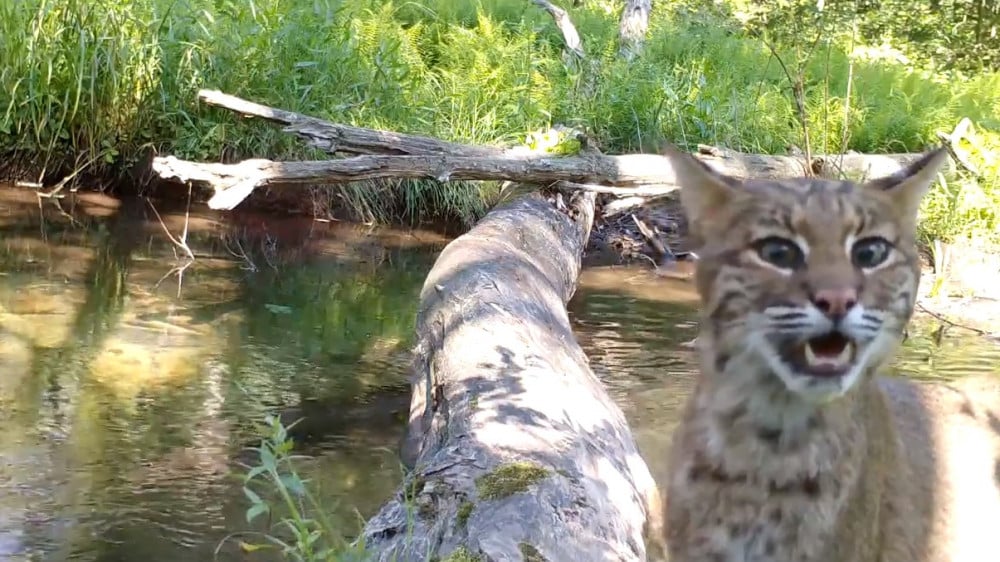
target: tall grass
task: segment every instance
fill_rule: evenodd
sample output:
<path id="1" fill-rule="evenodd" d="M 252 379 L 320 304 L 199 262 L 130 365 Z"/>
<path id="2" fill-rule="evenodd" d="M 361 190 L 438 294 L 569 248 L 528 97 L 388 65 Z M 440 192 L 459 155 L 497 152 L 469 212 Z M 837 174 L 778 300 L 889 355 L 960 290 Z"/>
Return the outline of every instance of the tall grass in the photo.
<path id="1" fill-rule="evenodd" d="M 723 14 L 675 13 L 666 4 L 655 9 L 645 56 L 628 65 L 616 58 L 616 13 L 609 2 L 588 2 L 571 13 L 590 57 L 598 60 L 596 87 L 590 91 L 577 71 L 562 64 L 562 39 L 546 13 L 523 0 L 436 0 L 383 2 L 374 0 L 100 0 L 26 0 L 0 3 L 0 151 L 15 161 L 36 164 L 57 177 L 73 166 L 91 164 L 91 171 L 107 176 L 150 150 L 196 160 L 231 160 L 253 156 L 286 159 L 321 157 L 274 127 L 196 104 L 197 88 L 218 89 L 261 102 L 341 122 L 425 134 L 469 143 L 512 143 L 529 132 L 559 122 L 585 127 L 608 153 L 641 150 L 649 138 L 665 137 L 681 144 L 710 143 L 747 151 L 784 152 L 788 144 L 802 144 L 786 78 L 762 44 L 741 34 Z M 989 74 L 956 81 L 891 61 L 854 59 L 852 93 L 846 122 L 843 109 L 850 59 L 836 44 L 815 57 L 806 72 L 808 120 L 816 149 L 839 150 L 846 135 L 848 149 L 870 152 L 920 150 L 965 116 L 987 129 L 1000 130 L 1000 76 Z M 330 204 L 349 207 L 359 217 L 376 221 L 457 218 L 468 221 L 480 217 L 497 193 L 496 185 L 407 181 L 332 186 L 325 190 Z M 929 235 L 951 237 L 970 228 L 995 228 L 994 211 L 969 208 L 966 195 L 943 189 L 927 205 Z M 990 204 L 998 202 L 995 168 L 978 186 Z"/>

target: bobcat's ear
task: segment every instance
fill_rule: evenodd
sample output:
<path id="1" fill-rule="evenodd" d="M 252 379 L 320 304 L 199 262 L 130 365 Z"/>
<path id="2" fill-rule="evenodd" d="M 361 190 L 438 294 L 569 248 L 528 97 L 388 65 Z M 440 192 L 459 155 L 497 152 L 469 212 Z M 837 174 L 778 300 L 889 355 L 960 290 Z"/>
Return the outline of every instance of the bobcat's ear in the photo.
<path id="1" fill-rule="evenodd" d="M 690 154 L 682 152 L 672 145 L 665 145 L 662 150 L 663 155 L 669 159 L 674 168 L 676 182 L 679 187 L 680 203 L 688 219 L 692 233 L 700 238 L 704 233 L 705 228 L 733 198 L 739 191 L 739 181 L 716 171 Z"/>
<path id="2" fill-rule="evenodd" d="M 923 198 L 929 190 L 942 166 L 948 161 L 948 150 L 944 147 L 940 147 L 924 154 L 901 170 L 892 175 L 867 182 L 865 187 L 886 193 L 899 218 L 907 224 L 915 226 L 920 205 Z"/>

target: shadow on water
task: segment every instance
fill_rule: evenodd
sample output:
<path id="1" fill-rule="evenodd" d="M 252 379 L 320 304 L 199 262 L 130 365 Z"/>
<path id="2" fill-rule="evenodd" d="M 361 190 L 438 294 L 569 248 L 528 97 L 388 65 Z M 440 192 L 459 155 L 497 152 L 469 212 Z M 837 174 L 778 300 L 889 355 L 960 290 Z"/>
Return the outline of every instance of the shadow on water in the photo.
<path id="1" fill-rule="evenodd" d="M 420 286 L 445 239 L 432 233 L 376 230 L 234 212 L 224 222 L 208 211 L 191 213 L 188 240 L 198 259 L 183 271 L 182 281 L 170 274 L 178 255 L 146 202 L 81 195 L 67 215 L 46 204 L 41 212 L 33 193 L 2 188 L 0 198 L 0 556 L 4 560 L 163 561 L 211 560 L 216 547 L 227 534 L 248 529 L 237 461 L 265 413 L 279 411 L 286 423 L 303 417 L 296 434 L 305 458 L 298 466 L 347 535 L 391 496 L 401 478 L 396 452 L 409 400 L 405 376 Z M 689 282 L 658 278 L 639 268 L 590 268 L 569 307 L 576 334 L 593 367 L 624 411 L 655 478 L 662 480 L 670 431 L 693 384 L 696 304 Z M 1000 353 L 995 345 L 977 337 L 940 336 L 935 325 L 916 326 L 898 364 L 908 374 L 921 377 L 950 377 L 992 370 Z M 176 237 L 184 229 L 184 210 L 158 209 L 164 223 Z M 246 560 L 230 546 L 221 552 L 220 560 Z"/>

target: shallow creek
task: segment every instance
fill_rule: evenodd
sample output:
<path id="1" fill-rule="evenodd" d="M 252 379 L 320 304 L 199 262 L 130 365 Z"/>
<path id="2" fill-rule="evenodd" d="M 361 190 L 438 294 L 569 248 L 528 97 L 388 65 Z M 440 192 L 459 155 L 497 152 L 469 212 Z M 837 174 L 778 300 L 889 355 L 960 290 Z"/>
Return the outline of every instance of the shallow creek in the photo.
<path id="1" fill-rule="evenodd" d="M 345 533 L 353 532 L 396 488 L 401 474 L 395 453 L 409 399 L 405 376 L 418 294 L 425 274 L 448 239 L 429 231 L 401 231 L 238 213 L 225 221 L 207 211 L 191 212 L 186 240 L 197 259 L 181 272 L 182 255 L 163 231 L 179 238 L 185 227 L 185 211 L 160 208 L 158 217 L 146 202 L 88 195 L 40 208 L 34 193 L 3 188 L 0 197 L 0 559 L 16 561 L 124 561 L 167 562 L 246 559 L 231 542 L 215 551 L 227 534 L 247 530 L 239 450 L 255 438 L 255 426 L 267 412 L 280 412 L 291 420 L 305 413 L 299 467 Z M 595 370 L 625 412 L 655 477 L 663 474 L 669 432 L 693 383 L 694 296 L 689 283 L 655 277 L 643 268 L 588 268 L 569 308 L 579 339 Z M 940 337 L 933 321 L 915 325 L 897 366 L 908 376 L 947 378 L 994 370 L 1000 348 L 982 338 L 955 329 Z"/>

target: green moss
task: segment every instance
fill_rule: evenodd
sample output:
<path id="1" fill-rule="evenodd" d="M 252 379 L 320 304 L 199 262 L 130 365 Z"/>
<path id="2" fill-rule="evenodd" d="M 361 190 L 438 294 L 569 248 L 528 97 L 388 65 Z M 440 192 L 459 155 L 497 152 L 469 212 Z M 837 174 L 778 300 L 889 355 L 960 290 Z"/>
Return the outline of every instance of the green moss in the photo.
<path id="1" fill-rule="evenodd" d="M 516 462 L 500 466 L 492 472 L 482 476 L 476 480 L 476 485 L 479 496 L 486 500 L 501 499 L 517 493 L 521 493 L 527 490 L 533 484 L 549 476 L 550 471 L 534 463 L 526 462 Z"/>
<path id="2" fill-rule="evenodd" d="M 459 526 L 460 527 L 464 528 L 474 508 L 474 504 L 469 501 L 463 501 L 460 505 L 456 517 L 456 521 Z"/>
<path id="3" fill-rule="evenodd" d="M 529 543 L 522 542 L 518 545 L 525 562 L 548 562 L 547 558 L 542 555 L 538 549 Z"/>
<path id="4" fill-rule="evenodd" d="M 482 562 L 482 556 L 472 554 L 466 547 L 460 546 L 445 558 L 441 562 Z"/>
<path id="5" fill-rule="evenodd" d="M 414 474 L 412 479 L 408 487 L 411 497 L 414 496 L 422 491 L 426 483 L 426 478 L 419 474 Z"/>

